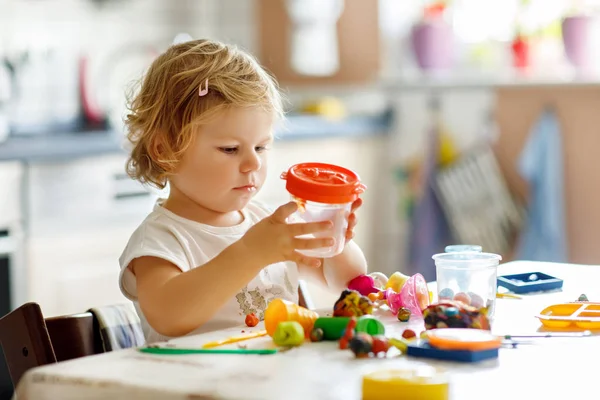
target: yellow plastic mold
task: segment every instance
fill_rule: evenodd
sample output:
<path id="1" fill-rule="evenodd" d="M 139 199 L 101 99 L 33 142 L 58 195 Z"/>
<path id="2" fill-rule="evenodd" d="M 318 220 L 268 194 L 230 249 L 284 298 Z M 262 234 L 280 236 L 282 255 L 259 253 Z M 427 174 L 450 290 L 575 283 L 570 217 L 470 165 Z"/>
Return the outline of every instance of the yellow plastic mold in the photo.
<path id="1" fill-rule="evenodd" d="M 565 303 L 552 305 L 541 311 L 537 317 L 545 327 L 556 329 L 574 329 L 591 330 L 600 329 L 600 303 L 584 302 L 578 302 L 574 303 Z"/>

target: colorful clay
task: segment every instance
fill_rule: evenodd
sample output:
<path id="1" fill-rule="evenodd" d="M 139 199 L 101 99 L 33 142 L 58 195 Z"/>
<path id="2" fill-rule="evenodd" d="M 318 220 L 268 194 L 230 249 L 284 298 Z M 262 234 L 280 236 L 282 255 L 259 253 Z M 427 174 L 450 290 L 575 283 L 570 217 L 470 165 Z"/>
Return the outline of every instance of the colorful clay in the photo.
<path id="1" fill-rule="evenodd" d="M 374 305 L 368 297 L 362 295 L 357 291 L 347 289 L 342 292 L 340 297 L 334 305 L 333 316 L 336 317 L 349 317 L 356 316 L 356 317 L 368 314 L 372 314 Z"/>
<path id="2" fill-rule="evenodd" d="M 245 323 L 248 327 L 252 327 L 256 326 L 259 322 L 259 320 L 257 316 L 253 313 L 246 315 L 245 322 Z"/>
<path id="3" fill-rule="evenodd" d="M 400 322 L 408 322 L 411 316 L 411 314 L 410 310 L 404 307 L 401 307 L 398 311 L 397 317 Z"/>
<path id="4" fill-rule="evenodd" d="M 301 324 L 295 321 L 287 321 L 279 323 L 273 336 L 274 343 L 278 346 L 296 346 L 301 345 L 304 341 L 305 337 L 305 333 L 303 328 Z"/>
<path id="5" fill-rule="evenodd" d="M 373 345 L 373 341 L 372 337 L 366 334 L 360 333 L 354 336 L 349 342 L 349 346 L 350 350 L 354 353 L 357 358 L 364 358 L 369 357 L 369 353 L 371 353 Z"/>
<path id="6" fill-rule="evenodd" d="M 375 335 L 377 336 L 372 336 L 372 353 L 376 356 L 382 353 L 387 353 L 390 347 L 390 344 L 388 340 L 385 336 L 381 335 Z"/>
<path id="7" fill-rule="evenodd" d="M 396 348 L 402 353 L 405 354 L 408 348 L 407 342 L 403 339 L 389 338 L 388 341 L 390 345 Z"/>
<path id="8" fill-rule="evenodd" d="M 339 344 L 339 348 L 343 350 L 347 349 L 349 345 L 350 340 L 355 336 L 355 330 L 357 323 L 357 319 L 353 316 L 349 321 L 341 338 L 340 339 Z"/>
<path id="9" fill-rule="evenodd" d="M 589 301 L 587 296 L 585 294 L 581 294 L 578 299 L 578 301 L 585 302 Z"/>
<path id="10" fill-rule="evenodd" d="M 459 312 L 458 308 L 454 307 L 446 307 L 442 308 L 442 310 L 447 317 L 454 317 L 458 315 L 459 313 Z"/>
<path id="11" fill-rule="evenodd" d="M 411 339 L 416 337 L 416 333 L 412 330 L 408 329 L 405 329 L 402 334 L 402 337 L 405 339 Z"/>
<path id="12" fill-rule="evenodd" d="M 453 300 L 462 302 L 463 303 L 466 305 L 470 305 L 471 303 L 471 298 L 468 294 L 463 292 L 459 292 L 454 296 Z"/>
<path id="13" fill-rule="evenodd" d="M 363 296 L 367 296 L 372 293 L 376 293 L 380 291 L 375 285 L 375 281 L 371 276 L 365 275 L 360 275 L 350 281 L 347 286 L 349 290 L 354 290 L 358 292 Z"/>
<path id="14" fill-rule="evenodd" d="M 452 289 L 448 288 L 445 288 L 440 291 L 438 296 L 440 300 L 449 300 L 453 299 L 454 295 L 454 291 Z"/>
<path id="15" fill-rule="evenodd" d="M 475 293 L 471 292 L 468 293 L 468 294 L 470 298 L 470 305 L 474 307 L 479 308 L 483 307 L 485 303 L 483 298 Z"/>
<path id="16" fill-rule="evenodd" d="M 487 314 L 488 308 L 478 308 L 470 306 L 458 301 L 443 301 L 436 304 L 429 305 L 423 312 L 423 315 L 426 329 L 447 328 L 469 328 L 490 330 Z"/>
<path id="17" fill-rule="evenodd" d="M 324 333 L 323 329 L 319 328 L 314 328 L 311 332 L 310 336 L 310 340 L 313 342 L 318 342 L 322 341 L 324 337 Z"/>

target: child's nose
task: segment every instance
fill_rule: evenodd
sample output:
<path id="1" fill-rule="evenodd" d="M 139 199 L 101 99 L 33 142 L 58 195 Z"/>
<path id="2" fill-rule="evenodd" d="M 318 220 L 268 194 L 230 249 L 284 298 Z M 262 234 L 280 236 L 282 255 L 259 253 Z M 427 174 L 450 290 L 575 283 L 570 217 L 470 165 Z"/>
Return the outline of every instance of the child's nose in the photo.
<path id="1" fill-rule="evenodd" d="M 247 172 L 256 171 L 260 169 L 262 165 L 262 162 L 260 158 L 257 154 L 252 154 L 245 158 L 243 164 L 242 162 L 241 168 L 242 172 Z"/>

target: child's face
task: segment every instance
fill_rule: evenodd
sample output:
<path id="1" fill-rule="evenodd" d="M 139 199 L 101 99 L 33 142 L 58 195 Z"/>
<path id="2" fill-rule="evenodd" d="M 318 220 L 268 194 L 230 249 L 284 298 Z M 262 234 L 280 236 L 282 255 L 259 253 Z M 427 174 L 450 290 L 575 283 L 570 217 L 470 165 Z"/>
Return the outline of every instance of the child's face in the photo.
<path id="1" fill-rule="evenodd" d="M 273 118 L 271 114 L 257 108 L 231 108 L 221 113 L 209 123 L 199 128 L 190 146 L 185 153 L 175 175 L 170 178 L 170 185 L 176 187 L 178 191 L 199 205 L 212 211 L 226 213 L 242 209 L 261 188 L 265 180 L 267 172 L 267 154 L 273 140 L 272 133 Z"/>

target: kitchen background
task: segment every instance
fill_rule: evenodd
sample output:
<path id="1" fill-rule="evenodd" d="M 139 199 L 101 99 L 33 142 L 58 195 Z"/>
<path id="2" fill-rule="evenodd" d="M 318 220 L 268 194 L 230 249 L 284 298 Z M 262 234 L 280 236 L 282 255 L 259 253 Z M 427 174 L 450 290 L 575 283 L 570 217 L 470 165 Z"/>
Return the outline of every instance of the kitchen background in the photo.
<path id="1" fill-rule="evenodd" d="M 126 154 L 122 125 L 126 92 L 156 55 L 176 40 L 207 37 L 235 44 L 251 52 L 278 77 L 289 102 L 289 119 L 279 130 L 268 183 L 259 196 L 274 207 L 288 200 L 279 174 L 293 163 L 312 160 L 336 163 L 356 170 L 367 185 L 356 241 L 363 247 L 372 271 L 422 273 L 429 279 L 435 278 L 431 255 L 451 243 L 473 243 L 503 255 L 505 262 L 514 258 L 600 264 L 600 252 L 595 241 L 600 231 L 600 171 L 596 149 L 600 148 L 600 91 L 598 46 L 600 34 L 596 17 L 600 0 L 458 0 L 442 2 L 419 0 L 0 0 L 0 205 L 0 316 L 28 300 L 40 303 L 46 316 L 84 311 L 93 306 L 124 301 L 117 285 L 118 257 L 129 236 L 151 208 L 158 193 L 133 182 L 123 173 Z M 329 305 L 332 297 L 310 287 L 316 304 Z"/>

